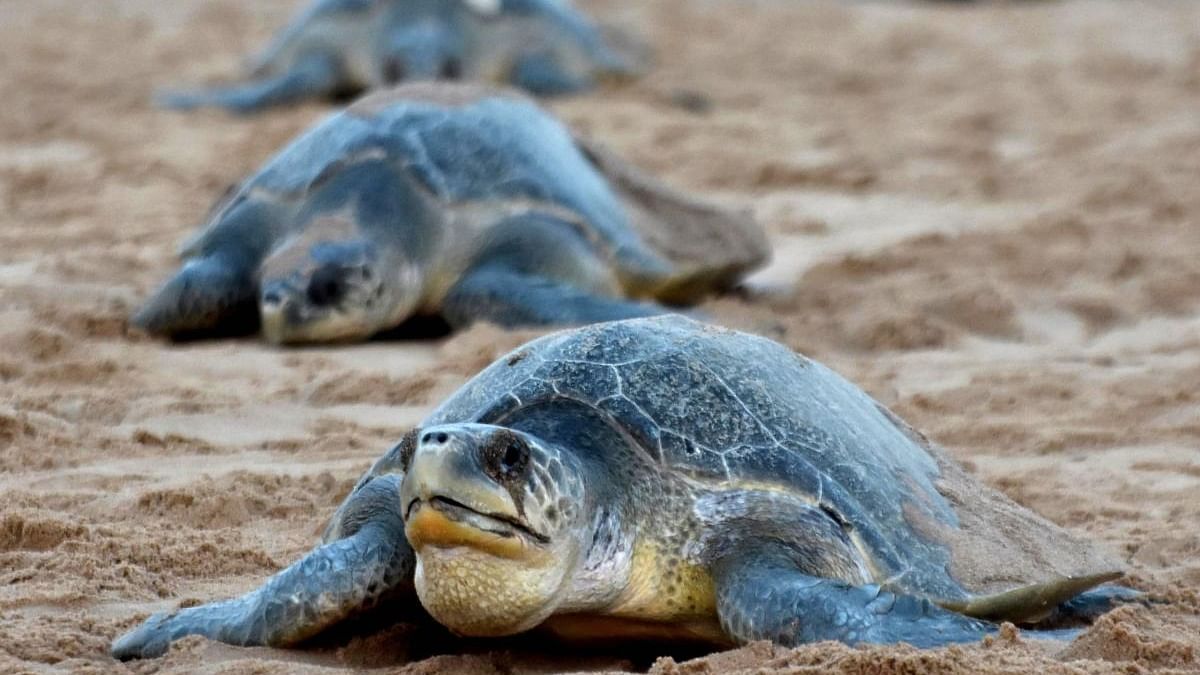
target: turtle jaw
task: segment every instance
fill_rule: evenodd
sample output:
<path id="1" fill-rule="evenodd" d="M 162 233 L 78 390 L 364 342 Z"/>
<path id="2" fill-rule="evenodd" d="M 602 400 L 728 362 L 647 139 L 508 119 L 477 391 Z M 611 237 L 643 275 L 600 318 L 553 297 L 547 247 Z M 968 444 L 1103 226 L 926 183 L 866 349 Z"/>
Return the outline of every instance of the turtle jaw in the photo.
<path id="1" fill-rule="evenodd" d="M 478 450 L 481 438 L 470 431 L 449 434 L 435 431 L 423 434 L 425 441 L 415 452 L 401 487 L 401 504 L 409 542 L 418 553 L 427 548 L 473 547 L 482 553 L 513 560 L 521 560 L 535 555 L 551 542 L 551 538 L 523 518 L 523 506 L 510 490 L 487 474 L 481 463 Z"/>
<path id="2" fill-rule="evenodd" d="M 435 495 L 408 502 L 405 513 L 405 534 L 416 555 L 415 588 L 421 603 L 434 619 L 457 634 L 476 637 L 496 637 L 515 634 L 536 627 L 558 608 L 575 557 L 570 538 L 555 541 L 533 532 L 509 516 L 485 513 L 466 506 L 456 499 Z M 459 499 L 469 499 L 458 490 Z"/>
<path id="3" fill-rule="evenodd" d="M 579 556 L 578 519 L 558 510 L 559 491 L 536 477 L 546 473 L 541 466 L 558 453 L 539 445 L 537 439 L 505 428 L 473 424 L 456 424 L 424 429 L 416 448 L 407 460 L 399 497 L 405 521 L 405 534 L 416 556 L 415 588 L 424 607 L 439 622 L 459 635 L 498 636 L 521 632 L 539 624 L 562 604 Z M 546 509 L 553 503 L 554 518 L 546 518 Z M 569 469 L 557 466 L 560 475 Z"/>
<path id="4" fill-rule="evenodd" d="M 320 306 L 308 295 L 298 292 L 287 282 L 275 282 L 264 288 L 259 303 L 261 334 L 266 341 L 276 345 L 355 341 L 367 339 L 374 334 L 400 324 L 411 315 L 416 304 L 415 298 L 401 297 L 394 291 L 405 286 L 397 284 L 397 288 L 384 284 L 371 293 L 371 302 L 360 299 L 364 292 L 350 294 L 338 305 Z"/>
<path id="5" fill-rule="evenodd" d="M 516 560 L 524 559 L 532 553 L 530 549 L 549 542 L 548 538 L 533 531 L 508 516 L 484 513 L 473 509 L 451 498 L 435 495 L 428 499 L 414 499 L 405 508 L 406 535 L 413 548 L 429 546 L 448 548 L 467 546 L 498 557 Z"/>
<path id="6" fill-rule="evenodd" d="M 319 318 L 303 317 L 304 305 L 290 298 L 264 294 L 260 302 L 260 329 L 264 340 L 275 345 L 302 344 L 324 342 L 344 342 L 368 338 L 375 331 L 369 326 L 351 316 L 329 311 Z"/>
<path id="7" fill-rule="evenodd" d="M 285 344 L 288 335 L 287 326 L 287 314 L 291 305 L 285 301 L 264 298 L 260 303 L 260 330 L 264 339 L 272 344 L 278 345 Z"/>

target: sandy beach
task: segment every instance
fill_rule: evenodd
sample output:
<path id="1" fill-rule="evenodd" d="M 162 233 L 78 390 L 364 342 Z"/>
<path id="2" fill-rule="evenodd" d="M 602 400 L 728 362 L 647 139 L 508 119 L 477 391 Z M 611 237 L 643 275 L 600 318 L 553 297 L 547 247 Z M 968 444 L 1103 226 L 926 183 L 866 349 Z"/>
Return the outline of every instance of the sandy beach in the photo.
<path id="1" fill-rule="evenodd" d="M 401 625 L 334 635 L 305 650 L 240 649 L 188 637 L 161 659 L 123 664 L 109 658 L 108 643 L 151 613 L 243 593 L 311 548 L 332 511 L 372 461 L 478 369 L 535 334 L 483 326 L 437 340 L 394 340 L 331 348 L 273 349 L 252 338 L 171 345 L 129 332 L 125 318 L 177 264 L 174 251 L 224 189 L 332 109 L 316 103 L 244 119 L 209 110 L 185 115 L 155 108 L 150 97 L 159 87 L 227 79 L 297 8 L 291 0 L 94 0 L 0 0 L 0 672 L 332 673 L 366 666 L 390 673 L 527 673 L 597 671 L 672 673 L 1123 673 L 1200 671 L 1200 65 L 1200 2 L 1092 0 L 966 4 L 776 0 L 596 0 L 580 3 L 600 18 L 642 35 L 658 52 L 652 74 L 635 84 L 548 104 L 569 123 L 673 184 L 754 212 L 771 233 L 776 259 L 739 293 L 702 306 L 718 323 L 767 335 L 835 368 L 931 437 L 983 481 L 1064 528 L 1098 541 L 1129 566 L 1129 581 L 1155 604 L 1119 608 L 1070 643 L 1027 640 L 1013 629 L 978 644 L 936 650 L 820 644 L 789 651 L 763 643 L 720 654 L 660 653 L 654 646 L 556 647 L 539 640 L 460 642 Z"/>

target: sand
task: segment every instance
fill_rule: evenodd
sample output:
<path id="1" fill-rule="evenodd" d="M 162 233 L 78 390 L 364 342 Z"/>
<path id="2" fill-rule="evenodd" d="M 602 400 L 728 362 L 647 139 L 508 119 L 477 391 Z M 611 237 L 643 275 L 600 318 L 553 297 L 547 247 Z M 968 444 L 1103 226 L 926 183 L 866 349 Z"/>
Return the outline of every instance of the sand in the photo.
<path id="1" fill-rule="evenodd" d="M 658 68 L 636 86 L 552 104 L 555 111 L 647 170 L 733 206 L 752 208 L 769 228 L 778 258 L 744 293 L 704 305 L 718 322 L 769 335 L 838 369 L 936 440 L 980 479 L 1076 534 L 1097 540 L 1129 565 L 1132 583 L 1163 603 L 1116 610 L 1071 644 L 1029 641 L 1010 631 L 980 644 L 932 651 L 816 645 L 788 652 L 763 643 L 690 662 L 688 654 L 624 647 L 555 649 L 538 642 L 463 644 L 400 627 L 334 638 L 309 651 L 242 650 L 188 637 L 161 660 L 118 665 L 105 653 L 110 640 L 153 612 L 243 592 L 304 552 L 357 476 L 410 425 L 490 359 L 529 336 L 480 327 L 445 340 L 380 342 L 334 349 L 274 350 L 251 339 L 170 346 L 125 332 L 124 318 L 173 267 L 172 252 L 225 187 L 329 110 L 319 103 L 244 120 L 209 111 L 180 116 L 149 104 L 156 86 L 220 79 L 293 11 L 291 1 L 0 0 L 0 672 L 329 672 L 363 665 L 410 673 L 652 669 L 653 673 L 753 672 L 1127 672 L 1200 670 L 1200 195 L 1200 3 L 1080 0 L 963 6 L 785 0 L 594 0 L 589 8 L 645 35 L 659 50 Z"/>

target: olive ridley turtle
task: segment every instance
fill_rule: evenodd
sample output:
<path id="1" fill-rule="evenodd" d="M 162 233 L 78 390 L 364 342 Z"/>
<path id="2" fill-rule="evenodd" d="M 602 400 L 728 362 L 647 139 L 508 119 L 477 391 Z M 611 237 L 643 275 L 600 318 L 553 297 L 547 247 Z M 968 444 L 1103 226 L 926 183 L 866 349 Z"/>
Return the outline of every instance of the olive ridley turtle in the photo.
<path id="1" fill-rule="evenodd" d="M 307 99 L 356 93 L 410 80 L 459 79 L 517 86 L 539 95 L 566 94 L 590 88 L 599 80 L 626 80 L 636 76 L 647 58 L 629 39 L 617 40 L 614 30 L 607 34 L 564 0 L 316 0 L 276 37 L 274 41 L 249 65 L 247 82 L 202 90 L 163 93 L 159 98 L 168 107 L 187 109 L 202 106 L 219 106 L 242 114 Z"/>
<path id="2" fill-rule="evenodd" d="M 320 547 L 241 598 L 161 613 L 113 643 L 114 656 L 126 658 L 160 655 L 172 641 L 191 633 L 238 645 L 293 645 L 368 607 L 421 607 L 435 620 L 461 636 L 503 636 L 542 627 L 568 637 L 692 638 L 725 645 L 765 639 L 788 645 L 832 639 L 852 643 L 908 643 L 922 648 L 979 639 L 997 630 L 997 620 L 1034 625 L 1051 619 L 1056 627 L 1041 636 L 1071 636 L 1070 622 L 1089 620 L 1137 592 L 1107 583 L 1121 577 L 1120 567 L 1103 552 L 974 480 L 936 447 L 848 380 L 770 340 L 671 316 L 596 324 L 539 338 L 501 358 L 451 396 L 369 469 L 334 515 Z"/>
<path id="3" fill-rule="evenodd" d="M 579 324 L 666 312 L 660 303 L 685 304 L 730 287 L 770 256 L 764 232 L 748 214 L 715 207 L 673 189 L 631 167 L 600 146 L 577 136 L 532 100 L 516 92 L 472 84 L 414 83 L 368 96 L 302 135 L 253 175 L 230 190 L 211 212 L 206 226 L 182 248 L 183 267 L 134 315 L 131 323 L 152 334 L 179 336 L 258 321 L 268 341 L 286 343 L 361 339 L 395 327 L 414 315 L 440 315 L 454 328 L 481 319 L 504 325 Z"/>

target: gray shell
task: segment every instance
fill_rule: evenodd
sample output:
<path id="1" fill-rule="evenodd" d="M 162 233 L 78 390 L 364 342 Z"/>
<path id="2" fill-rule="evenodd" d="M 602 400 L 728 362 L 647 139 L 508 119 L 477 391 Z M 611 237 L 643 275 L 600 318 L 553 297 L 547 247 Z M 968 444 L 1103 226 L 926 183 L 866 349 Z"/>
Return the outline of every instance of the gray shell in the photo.
<path id="1" fill-rule="evenodd" d="M 630 72 L 630 65 L 625 58 L 607 45 L 600 31 L 564 0 L 495 0 L 494 15 L 471 5 L 491 5 L 487 1 L 475 3 L 470 0 L 316 0 L 299 13 L 249 65 L 251 74 L 262 75 L 282 65 L 280 57 L 301 50 L 306 42 L 321 42 L 321 36 L 328 31 L 335 34 L 339 31 L 331 26 L 339 22 L 370 22 L 373 15 L 381 17 L 374 30 L 369 30 L 362 36 L 376 42 L 384 37 L 389 27 L 401 26 L 417 18 L 436 19 L 464 30 L 469 21 L 495 22 L 510 19 L 536 20 L 572 43 L 603 72 Z M 504 46 L 492 44 L 485 47 L 495 50 Z M 337 40 L 330 37 L 330 46 L 336 45 Z"/>
<path id="2" fill-rule="evenodd" d="M 476 422 L 519 427 L 521 418 L 546 417 L 545 408 L 567 418 L 581 411 L 598 411 L 605 421 L 636 441 L 651 462 L 717 491 L 768 484 L 821 507 L 853 530 L 871 556 L 880 583 L 948 601 L 962 600 L 973 593 L 994 592 L 1035 580 L 1091 573 L 1108 562 L 1058 528 L 974 481 L 880 404 L 838 374 L 768 339 L 706 325 L 676 315 L 595 325 L 548 336 L 528 344 L 490 366 L 430 415 L 426 423 Z M 957 541 L 1005 544 L 1004 527 L 1017 544 L 1020 570 L 978 570 L 978 574 L 954 575 L 951 571 Z M 942 492 L 943 479 L 950 481 L 953 505 Z M 1059 549 L 1078 557 L 1056 558 Z M 948 538 L 934 536 L 938 532 L 956 533 Z"/>
<path id="3" fill-rule="evenodd" d="M 564 125 L 529 98 L 511 91 L 471 85 L 413 83 L 368 96 L 301 135 L 256 173 L 237 186 L 210 216 L 209 225 L 183 246 L 182 255 L 188 257 L 231 246 L 246 246 L 239 238 L 247 235 L 222 228 L 223 215 L 247 198 L 300 207 L 316 184 L 361 159 L 384 157 L 401 166 L 436 200 L 448 205 L 478 204 L 502 209 L 505 204 L 537 204 L 567 215 L 586 231 L 587 238 L 610 252 L 618 271 L 639 279 L 703 278 L 699 271 L 720 271 L 716 276 L 732 278 L 763 263 L 768 254 L 765 236 L 751 218 L 695 203 L 590 145 L 582 144 Z M 277 242 L 308 223 L 302 218 L 283 219 L 267 237 Z M 651 243 L 673 241 L 688 242 L 692 248 L 678 251 Z M 702 279 L 697 285 L 721 285 Z"/>
<path id="4" fill-rule="evenodd" d="M 229 204 L 242 195 L 284 201 L 303 198 L 320 179 L 359 158 L 381 154 L 406 166 L 428 191 L 447 204 L 491 200 L 529 200 L 554 204 L 580 214 L 612 247 L 639 245 L 628 226 L 622 206 L 599 173 L 578 150 L 568 129 L 526 98 L 495 95 L 464 106 L 450 106 L 410 99 L 399 100 L 368 114 L 361 105 L 335 114 L 298 138 L 241 185 Z M 185 252 L 204 247 L 205 232 Z M 219 211 L 211 221 L 214 225 L 221 220 Z"/>

